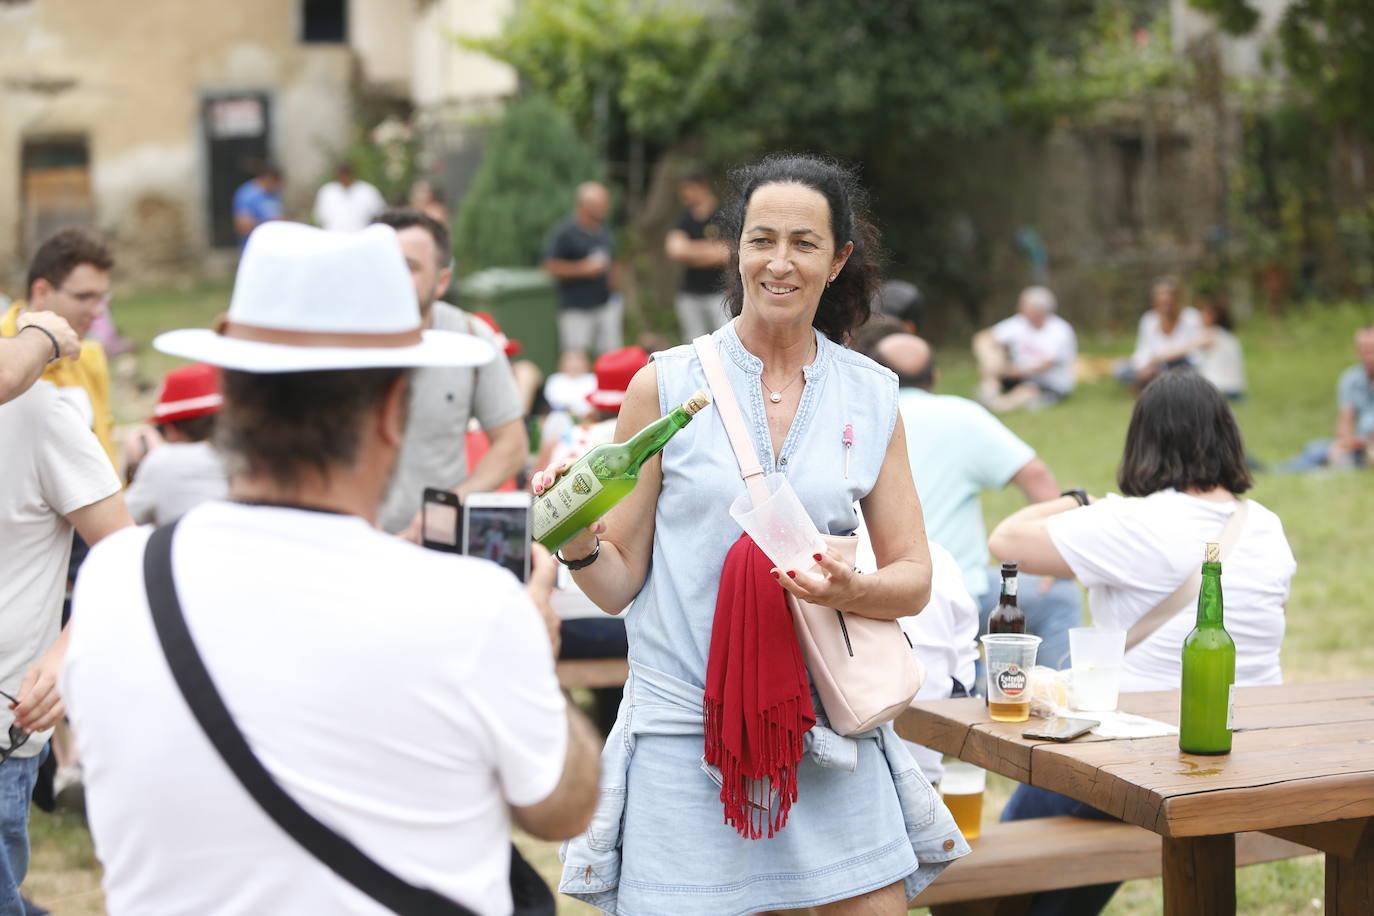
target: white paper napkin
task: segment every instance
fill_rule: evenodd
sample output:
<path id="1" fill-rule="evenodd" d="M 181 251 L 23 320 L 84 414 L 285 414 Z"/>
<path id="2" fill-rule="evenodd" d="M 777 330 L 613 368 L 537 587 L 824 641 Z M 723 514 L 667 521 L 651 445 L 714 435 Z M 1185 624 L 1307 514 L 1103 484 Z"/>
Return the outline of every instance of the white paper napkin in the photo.
<path id="1" fill-rule="evenodd" d="M 1091 730 L 1093 734 L 1106 738 L 1143 738 L 1178 734 L 1178 728 L 1167 723 L 1138 715 L 1119 711 L 1081 711 L 1075 710 L 1070 713 L 1072 716 L 1099 720 L 1100 724 Z"/>

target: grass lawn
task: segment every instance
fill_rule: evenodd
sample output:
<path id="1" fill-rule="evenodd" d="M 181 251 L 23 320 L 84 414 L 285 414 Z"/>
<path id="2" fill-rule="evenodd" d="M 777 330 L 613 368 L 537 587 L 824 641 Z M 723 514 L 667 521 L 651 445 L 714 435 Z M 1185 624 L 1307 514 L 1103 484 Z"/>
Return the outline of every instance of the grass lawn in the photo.
<path id="1" fill-rule="evenodd" d="M 1299 477 L 1259 473 L 1253 496 L 1280 515 L 1299 565 L 1288 609 L 1288 628 L 1283 657 L 1286 680 L 1297 682 L 1362 677 L 1374 667 L 1374 640 L 1366 623 L 1374 606 L 1367 596 L 1367 563 L 1374 537 L 1374 480 L 1366 473 L 1333 473 Z M 1239 332 L 1247 353 L 1251 395 L 1235 410 L 1252 455 L 1273 465 L 1295 454 L 1308 439 L 1330 435 L 1336 376 L 1354 360 L 1351 339 L 1354 329 L 1374 317 L 1374 306 L 1347 305 L 1297 310 L 1281 321 L 1258 317 Z M 1130 400 L 1110 380 L 1085 384 L 1063 405 L 1045 412 L 1008 417 L 1008 424 L 1038 450 L 1066 487 L 1081 485 L 1096 495 L 1111 489 L 1130 411 Z M 100 913 L 96 866 L 86 834 L 74 817 L 53 818 L 36 811 L 33 818 L 34 859 L 26 889 L 35 900 L 62 914 Z M 135 372 L 151 384 L 176 360 L 153 353 L 145 344 L 159 330 L 208 324 L 228 303 L 227 287 L 207 287 L 184 293 L 156 293 L 120 299 L 114 308 L 121 331 L 142 343 Z M 1238 878 L 1238 911 L 1259 916 L 1319 912 L 1324 880 L 1320 857 L 1242 868 Z M 1159 880 L 1128 882 L 1107 911 L 1115 916 L 1154 914 L 1162 908 Z M 952 348 L 940 354 L 942 392 L 963 394 L 972 390 L 976 374 L 964 350 Z M 516 841 L 552 884 L 558 873 L 556 845 L 519 837 Z M 990 525 L 1021 505 L 1015 490 L 986 497 L 985 512 Z M 1121 355 L 1129 351 L 1131 341 L 1120 338 L 1086 338 L 1079 343 L 1087 354 Z M 994 821 L 1011 783 L 993 776 L 984 815 Z M 560 903 L 560 914 L 592 914 L 595 910 L 565 898 Z M 144 414 L 136 409 L 119 416 L 126 422 Z"/>

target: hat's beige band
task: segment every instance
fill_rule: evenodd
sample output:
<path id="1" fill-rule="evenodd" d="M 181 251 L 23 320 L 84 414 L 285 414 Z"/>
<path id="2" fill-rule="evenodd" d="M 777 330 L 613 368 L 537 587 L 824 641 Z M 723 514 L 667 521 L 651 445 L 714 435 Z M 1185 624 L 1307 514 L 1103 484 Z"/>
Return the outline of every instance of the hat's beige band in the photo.
<path id="1" fill-rule="evenodd" d="M 216 329 L 221 335 L 232 338 L 271 344 L 310 347 L 391 348 L 420 345 L 423 340 L 420 328 L 392 333 L 362 333 L 303 331 L 269 328 L 236 322 L 225 319 Z"/>

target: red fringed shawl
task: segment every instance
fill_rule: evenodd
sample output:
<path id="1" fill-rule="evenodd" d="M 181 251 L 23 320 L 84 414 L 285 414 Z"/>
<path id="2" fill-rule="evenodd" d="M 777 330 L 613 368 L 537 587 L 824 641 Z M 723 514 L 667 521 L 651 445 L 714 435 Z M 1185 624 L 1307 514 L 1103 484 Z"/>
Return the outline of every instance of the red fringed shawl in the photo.
<path id="1" fill-rule="evenodd" d="M 791 805 L 797 798 L 797 768 L 802 755 L 804 735 L 816 722 L 804 663 L 782 587 L 771 575 L 772 563 L 746 533 L 733 545 L 724 562 L 713 625 L 704 695 L 705 761 L 721 771 L 724 820 L 747 838 L 771 837 L 785 825 Z"/>

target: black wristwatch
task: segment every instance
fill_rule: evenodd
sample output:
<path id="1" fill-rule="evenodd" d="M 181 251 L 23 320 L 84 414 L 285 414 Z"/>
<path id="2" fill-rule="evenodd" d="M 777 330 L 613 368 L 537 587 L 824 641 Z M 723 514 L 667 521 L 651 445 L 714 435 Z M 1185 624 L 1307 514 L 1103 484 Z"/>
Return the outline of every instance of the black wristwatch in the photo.
<path id="1" fill-rule="evenodd" d="M 1089 505 L 1089 498 L 1085 488 L 1074 488 L 1061 492 L 1060 497 L 1071 496 L 1079 503 L 1080 507 Z"/>
<path id="2" fill-rule="evenodd" d="M 582 569 L 592 564 L 599 556 L 601 544 L 598 536 L 594 535 L 596 543 L 592 552 L 588 555 L 582 558 L 574 560 L 569 560 L 563 557 L 561 549 L 555 553 L 555 558 L 563 565 L 570 570 L 574 571 Z"/>

